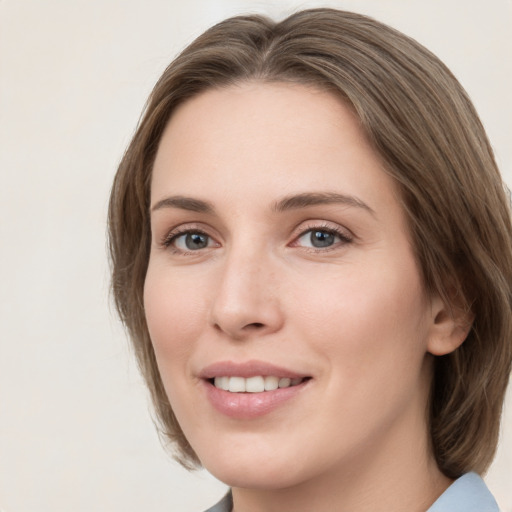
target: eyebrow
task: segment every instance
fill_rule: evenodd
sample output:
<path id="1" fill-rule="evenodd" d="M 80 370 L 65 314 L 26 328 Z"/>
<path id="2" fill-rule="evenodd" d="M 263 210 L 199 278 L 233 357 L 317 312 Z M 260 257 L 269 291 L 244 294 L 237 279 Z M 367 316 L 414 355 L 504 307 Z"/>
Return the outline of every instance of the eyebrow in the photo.
<path id="1" fill-rule="evenodd" d="M 272 209 L 277 212 L 281 212 L 319 205 L 337 204 L 364 209 L 375 216 L 374 210 L 361 200 L 354 196 L 336 193 L 326 192 L 313 192 L 311 193 L 304 193 L 287 196 L 273 204 Z M 182 196 L 169 196 L 157 202 L 150 210 L 155 211 L 166 208 L 176 208 L 199 213 L 213 214 L 215 210 L 213 206 L 210 202 L 204 200 Z"/>
<path id="2" fill-rule="evenodd" d="M 176 208 L 199 213 L 205 213 L 210 214 L 214 212 L 214 209 L 212 204 L 206 201 L 182 196 L 170 196 L 158 201 L 150 210 L 154 211 L 166 208 Z"/>
<path id="3" fill-rule="evenodd" d="M 288 196 L 280 200 L 273 205 L 274 211 L 280 212 L 312 206 L 330 204 L 339 204 L 363 209 L 375 216 L 375 211 L 360 199 L 354 196 L 336 193 L 326 192 L 314 192 Z"/>

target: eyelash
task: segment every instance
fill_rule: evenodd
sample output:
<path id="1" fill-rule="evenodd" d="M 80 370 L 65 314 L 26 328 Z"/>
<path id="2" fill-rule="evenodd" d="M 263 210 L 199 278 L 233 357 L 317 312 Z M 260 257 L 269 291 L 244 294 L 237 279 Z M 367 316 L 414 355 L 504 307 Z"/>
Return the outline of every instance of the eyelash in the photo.
<path id="1" fill-rule="evenodd" d="M 192 250 L 186 251 L 179 249 L 173 245 L 179 237 L 189 234 L 195 234 L 202 235 L 212 240 L 212 237 L 202 229 L 193 227 L 185 227 L 183 228 L 176 228 L 166 235 L 162 241 L 161 246 L 171 251 L 172 253 L 182 255 L 188 255 L 193 254 L 199 252 L 199 250 Z"/>
<path id="2" fill-rule="evenodd" d="M 331 250 L 335 250 L 340 245 L 346 245 L 353 242 L 353 236 L 345 230 L 325 224 L 320 225 L 316 224 L 311 224 L 294 234 L 294 238 L 291 246 L 297 246 L 297 242 L 308 233 L 316 231 L 333 235 L 341 240 L 332 246 L 328 246 L 323 248 L 303 247 L 310 252 L 327 252 Z M 189 234 L 195 234 L 205 236 L 210 240 L 214 240 L 207 232 L 199 228 L 191 227 L 178 228 L 173 230 L 165 236 L 161 243 L 162 247 L 169 250 L 173 253 L 185 256 L 200 252 L 202 249 L 190 250 L 186 251 L 178 248 L 173 245 L 179 237 Z"/>
<path id="3" fill-rule="evenodd" d="M 327 252 L 333 250 L 338 249 L 340 245 L 346 245 L 352 243 L 354 239 L 353 235 L 345 229 L 325 224 L 312 224 L 305 227 L 307 228 L 301 228 L 299 232 L 294 237 L 294 241 L 292 242 L 292 246 L 308 233 L 317 232 L 326 233 L 337 237 L 341 240 L 331 246 L 322 248 L 308 247 L 303 247 L 310 252 Z"/>

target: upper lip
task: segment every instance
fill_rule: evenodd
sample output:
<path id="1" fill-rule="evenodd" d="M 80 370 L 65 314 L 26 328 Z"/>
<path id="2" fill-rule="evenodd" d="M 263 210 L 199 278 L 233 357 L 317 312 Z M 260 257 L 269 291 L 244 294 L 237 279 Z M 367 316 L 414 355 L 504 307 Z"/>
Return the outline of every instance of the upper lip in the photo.
<path id="1" fill-rule="evenodd" d="M 199 377 L 203 379 L 211 379 L 217 377 L 228 377 L 235 376 L 247 378 L 257 376 L 272 376 L 289 378 L 291 379 L 308 377 L 308 375 L 303 373 L 292 370 L 263 361 L 253 360 L 243 362 L 223 361 L 216 362 L 207 366 L 200 371 Z"/>

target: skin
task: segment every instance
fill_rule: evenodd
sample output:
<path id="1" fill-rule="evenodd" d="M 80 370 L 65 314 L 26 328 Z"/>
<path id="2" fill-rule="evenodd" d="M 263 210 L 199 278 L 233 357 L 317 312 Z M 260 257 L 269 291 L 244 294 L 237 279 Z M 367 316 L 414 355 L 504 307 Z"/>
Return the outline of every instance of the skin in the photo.
<path id="1" fill-rule="evenodd" d="M 451 482 L 439 472 L 430 449 L 426 415 L 433 354 L 443 354 L 455 349 L 465 338 L 439 298 L 426 296 L 409 238 L 406 220 L 394 185 L 348 107 L 332 94 L 298 85 L 251 82 L 205 92 L 180 106 L 171 118 L 159 145 L 151 185 L 151 216 L 152 244 L 144 297 L 148 326 L 165 388 L 180 425 L 206 469 L 233 488 L 235 512 L 284 511 L 425 511 Z M 200 372 L 217 361 L 243 362 L 254 360 L 269 362 L 312 377 L 302 391 L 269 413 L 251 419 L 230 417 L 216 410 L 208 399 Z M 307 205 L 292 201 L 275 207 L 283 198 L 318 193 Z M 319 231 L 328 245 L 315 248 L 311 231 Z M 185 245 L 198 232 L 203 236 L 204 248 Z M 334 192 L 344 197 L 343 201 L 317 201 Z M 197 202 L 175 201 L 177 195 Z"/>

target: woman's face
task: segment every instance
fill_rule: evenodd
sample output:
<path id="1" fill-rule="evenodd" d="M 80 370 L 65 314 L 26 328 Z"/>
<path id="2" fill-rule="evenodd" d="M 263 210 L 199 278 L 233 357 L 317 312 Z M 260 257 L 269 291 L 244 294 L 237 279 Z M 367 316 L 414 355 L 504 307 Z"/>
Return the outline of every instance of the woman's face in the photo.
<path id="1" fill-rule="evenodd" d="M 144 297 L 148 325 L 164 387 L 183 431 L 205 467 L 224 482 L 237 487 L 279 488 L 386 463 L 400 464 L 402 458 L 425 457 L 427 446 L 426 406 L 431 369 L 428 351 L 435 324 L 435 307 L 424 291 L 397 191 L 365 137 L 353 112 L 333 95 L 300 85 L 251 83 L 205 92 L 179 107 L 166 128 L 156 156 L 151 188 L 152 244 Z"/>

